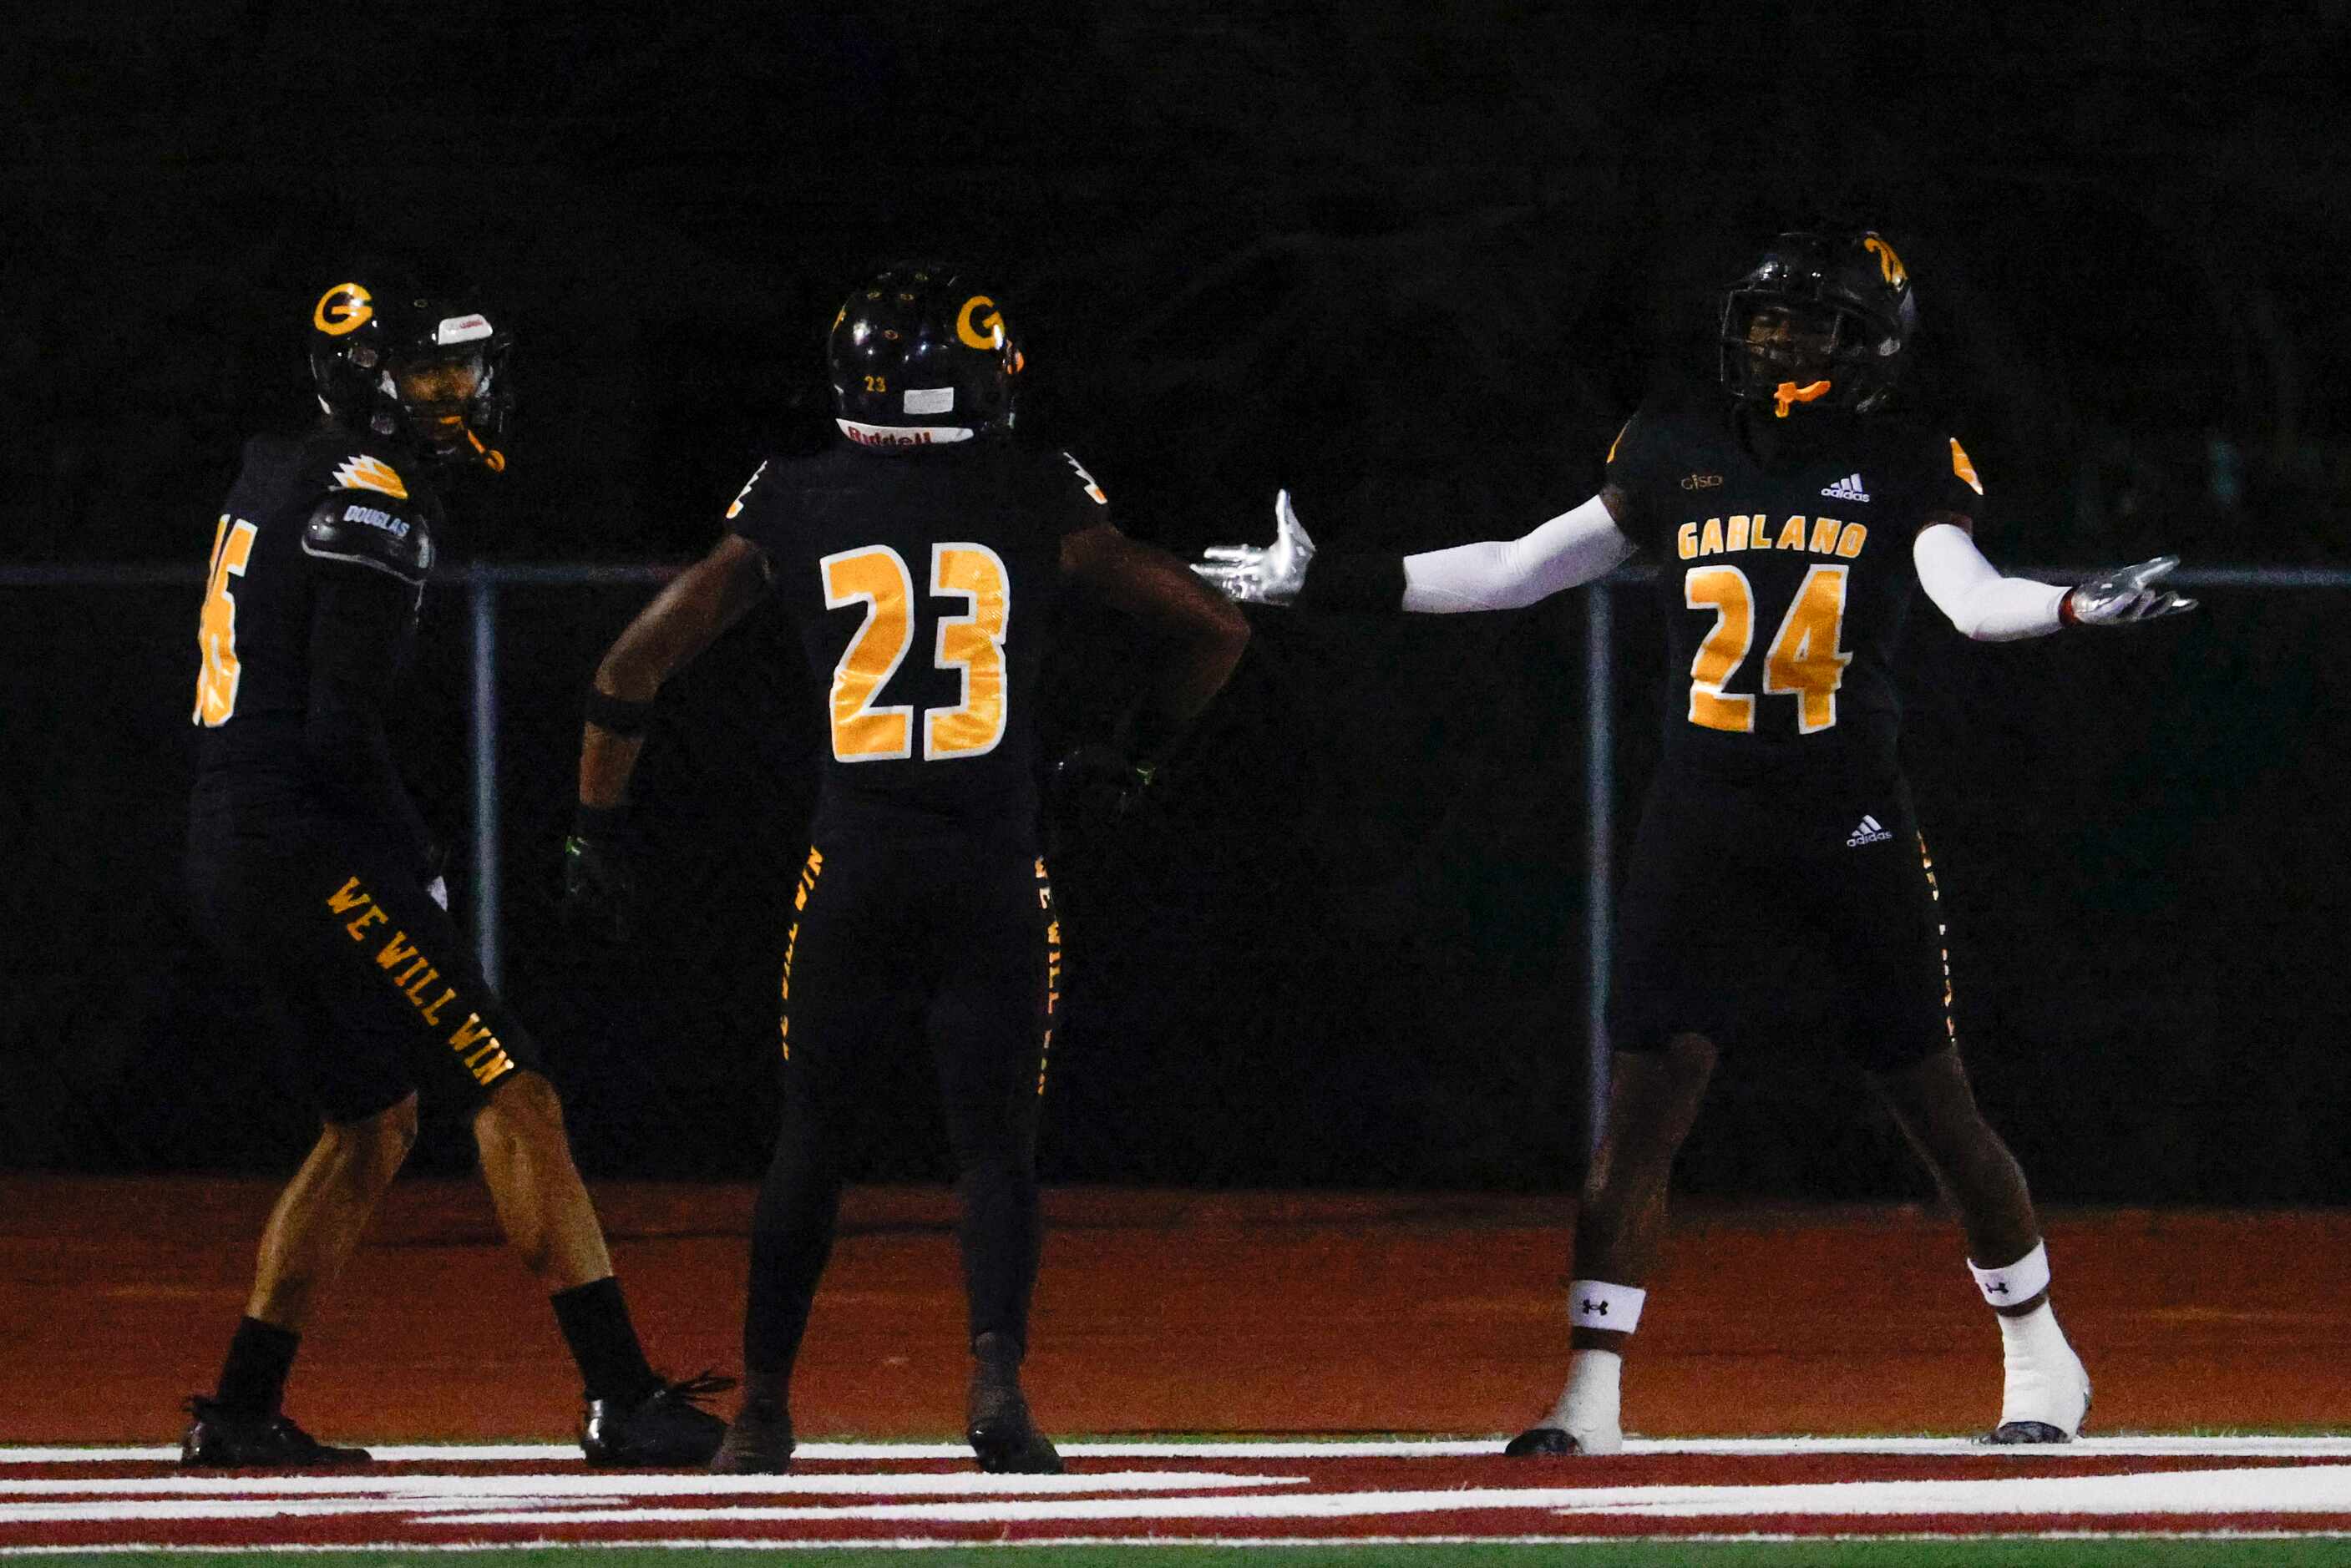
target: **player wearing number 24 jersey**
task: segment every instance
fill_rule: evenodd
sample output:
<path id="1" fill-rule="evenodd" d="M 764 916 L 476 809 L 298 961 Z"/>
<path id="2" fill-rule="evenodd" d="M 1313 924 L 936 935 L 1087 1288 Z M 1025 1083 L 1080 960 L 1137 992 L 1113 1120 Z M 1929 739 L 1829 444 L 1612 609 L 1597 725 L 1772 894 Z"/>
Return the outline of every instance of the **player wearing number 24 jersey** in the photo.
<path id="1" fill-rule="evenodd" d="M 586 922 L 613 933 L 628 879 L 614 842 L 624 792 L 657 690 L 668 676 L 768 595 L 797 627 L 825 718 L 812 844 L 779 920 L 783 1127 L 755 1210 L 745 1336 L 745 1399 L 713 1469 L 741 1474 L 789 1468 L 789 1380 L 832 1237 L 841 1182 L 837 1128 L 852 1116 L 846 1075 L 908 999 L 919 1004 L 938 1075 L 964 1211 L 961 1235 L 972 1358 L 966 1432 L 983 1469 L 1057 1473 L 1059 1456 L 1032 1423 L 1019 1378 L 1041 1241 L 1034 1151 L 1061 990 L 1061 928 L 1038 839 L 1037 692 L 1057 595 L 1071 584 L 1138 617 L 1168 645 L 1155 684 L 1127 725 L 1128 777 L 1141 780 L 1230 674 L 1249 638 L 1245 619 L 1169 555 L 1121 535 L 1102 486 L 1069 454 L 1017 448 L 1008 438 L 1023 354 L 992 294 L 943 265 L 892 267 L 854 292 L 834 322 L 830 354 L 839 443 L 761 464 L 726 512 L 727 535 L 632 622 L 600 666 L 587 702 L 578 830 L 568 847 L 568 901 Z"/>
<path id="2" fill-rule="evenodd" d="M 1645 805 L 1621 909 L 1609 1016 L 1614 1053 L 1605 1127 L 1578 1210 L 1569 1382 L 1551 1413 L 1508 1446 L 1515 1457 L 1613 1452 L 1621 1447 L 1620 1371 L 1662 1236 L 1667 1179 L 1720 1050 L 1767 1044 L 1796 985 L 1831 990 L 1842 1013 L 1837 1044 L 1870 1074 L 1959 1209 L 1974 1278 L 2000 1319 L 2006 1373 L 1997 1443 L 2067 1442 L 2088 1413 L 2089 1381 L 2049 1307 L 2047 1256 L 2022 1170 L 1977 1108 L 1958 1054 L 1938 890 L 1895 756 L 1900 711 L 1890 662 L 1915 585 L 1970 637 L 1998 640 L 2149 618 L 2192 607 L 2155 585 L 2175 563 L 2167 556 L 2069 587 L 2001 576 L 1970 541 L 1982 484 L 1959 441 L 1905 418 L 1894 396 L 1917 313 L 1907 268 L 1883 235 L 1860 232 L 1782 234 L 1720 300 L 1719 397 L 1646 404 L 1614 441 L 1601 493 L 1520 537 L 1402 556 L 1317 553 L 1282 494 L 1271 546 L 1220 546 L 1196 570 L 1237 598 L 1326 607 L 1437 613 L 1515 607 L 1595 578 L 1637 554 L 1656 562 L 1670 647 L 1663 761 Z"/>

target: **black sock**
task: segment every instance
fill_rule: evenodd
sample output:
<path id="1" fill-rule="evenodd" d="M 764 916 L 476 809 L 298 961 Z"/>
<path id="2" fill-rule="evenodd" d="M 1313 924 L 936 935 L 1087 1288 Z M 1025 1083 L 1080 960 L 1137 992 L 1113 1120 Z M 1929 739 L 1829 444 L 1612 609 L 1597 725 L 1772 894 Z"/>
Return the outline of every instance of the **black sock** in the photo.
<path id="1" fill-rule="evenodd" d="M 552 1294 L 549 1299 L 562 1333 L 580 1371 L 588 1397 L 633 1403 L 653 1391 L 661 1382 L 646 1361 L 616 1277 L 608 1277 Z"/>
<path id="2" fill-rule="evenodd" d="M 234 1410 L 252 1414 L 275 1414 L 279 1408 L 286 1382 L 301 1341 L 299 1333 L 246 1316 L 241 1318 L 231 1343 L 217 1386 L 216 1402 Z"/>

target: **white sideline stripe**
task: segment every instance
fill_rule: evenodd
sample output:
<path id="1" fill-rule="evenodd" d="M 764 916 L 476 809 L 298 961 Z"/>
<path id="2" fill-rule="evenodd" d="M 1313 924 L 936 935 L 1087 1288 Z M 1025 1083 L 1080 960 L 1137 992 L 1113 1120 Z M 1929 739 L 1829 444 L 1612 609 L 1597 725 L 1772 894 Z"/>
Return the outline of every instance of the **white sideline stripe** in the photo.
<path id="1" fill-rule="evenodd" d="M 756 1475 L 581 1473 L 563 1475 L 387 1475 L 370 1471 L 283 1476 L 213 1474 L 80 1480 L 0 1478 L 0 1497 L 265 1497 L 605 1500 L 616 1505 L 632 1496 L 907 1495 L 1042 1495 L 1085 1492 L 1148 1492 L 1302 1486 L 1310 1481 L 1304 1475 L 1264 1476 L 1203 1470 L 1153 1470 L 1053 1475 L 990 1474 L 963 1470 L 943 1472 Z M 0 1524 L 23 1505 L 0 1501 Z"/>
<path id="2" fill-rule="evenodd" d="M 1841 1454 L 1992 1456 L 2005 1459 L 2134 1457 L 2351 1459 L 2351 1435 L 2310 1436 L 2147 1434 L 2086 1438 L 2066 1446 L 1988 1449 L 1970 1437 L 1883 1437 L 1719 1438 L 1628 1438 L 1624 1451 L 1629 1455 L 1780 1456 Z M 1178 1440 L 1152 1438 L 1056 1443 L 1063 1455 L 1080 1458 L 1238 1459 L 1475 1457 L 1498 1453 L 1506 1435 L 1475 1438 L 1339 1438 Z M 575 1444 L 445 1444 L 370 1447 L 384 1463 L 580 1463 Z M 812 1461 L 968 1460 L 969 1446 L 952 1442 L 801 1442 L 795 1457 Z M 0 1465 L 175 1462 L 177 1447 L 0 1447 Z"/>
<path id="3" fill-rule="evenodd" d="M 457 1522 L 547 1525 L 708 1521 L 716 1524 L 857 1520 L 950 1523 L 1122 1520 L 1342 1518 L 1499 1510 L 1555 1510 L 1570 1515 L 1615 1514 L 1640 1517 L 1703 1517 L 1722 1515 L 2134 1514 L 2322 1513 L 2351 1515 L 2351 1466 L 2165 1472 L 2117 1477 L 2048 1477 L 1954 1481 L 1891 1481 L 1720 1487 L 1487 1488 L 1457 1490 L 1142 1499 L 1065 1499 L 1052 1501 L 878 1504 L 837 1508 L 593 1509 L 469 1513 Z"/>

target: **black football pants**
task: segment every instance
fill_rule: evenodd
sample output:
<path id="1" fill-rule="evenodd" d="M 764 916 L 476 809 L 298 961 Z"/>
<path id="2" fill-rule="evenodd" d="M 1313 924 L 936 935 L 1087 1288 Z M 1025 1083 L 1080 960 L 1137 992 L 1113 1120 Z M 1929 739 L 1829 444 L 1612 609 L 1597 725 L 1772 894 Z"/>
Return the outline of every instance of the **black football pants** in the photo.
<path id="1" fill-rule="evenodd" d="M 788 1380 L 832 1242 L 842 1179 L 840 1129 L 855 1116 L 893 1116 L 893 1106 L 852 1105 L 851 1069 L 860 1053 L 887 1045 L 886 1031 L 911 998 L 918 1006 L 939 1083 L 962 1208 L 959 1237 L 973 1336 L 995 1332 L 1023 1347 L 1041 1239 L 1034 1153 L 1059 983 L 1060 934 L 1044 863 L 1030 847 L 940 836 L 862 835 L 812 848 L 795 887 L 781 979 L 782 1113 L 778 1146 L 755 1208 L 744 1349 L 747 1374 L 756 1380 Z"/>

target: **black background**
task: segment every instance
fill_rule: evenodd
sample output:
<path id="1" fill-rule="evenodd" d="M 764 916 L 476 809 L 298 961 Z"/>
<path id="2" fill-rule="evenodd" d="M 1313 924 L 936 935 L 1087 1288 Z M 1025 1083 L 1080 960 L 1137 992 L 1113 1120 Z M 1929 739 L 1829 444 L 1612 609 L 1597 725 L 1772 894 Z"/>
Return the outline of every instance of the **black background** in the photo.
<path id="1" fill-rule="evenodd" d="M 354 254 L 402 250 L 477 280 L 522 342 L 512 468 L 457 498 L 456 558 L 675 561 L 700 552 L 762 448 L 821 411 L 820 330 L 864 270 L 903 254 L 950 256 L 997 279 L 1032 363 L 1023 433 L 1080 452 L 1132 532 L 1179 550 L 1264 534 L 1278 483 L 1324 541 L 1419 548 L 1517 533 L 1590 494 L 1610 435 L 1646 387 L 1708 369 L 1713 292 L 1773 230 L 1826 219 L 1874 223 L 1902 250 L 1925 311 L 1913 396 L 1963 437 L 1991 492 L 1978 539 L 2004 563 L 2105 565 L 2174 549 L 2195 565 L 2339 561 L 2351 481 L 2345 126 L 2324 67 L 2351 31 L 2341 5 L 2221 19 L 2183 4 L 2032 16 L 1760 6 L 1698 26 L 1590 8 L 926 5 L 916 8 L 377 6 L 112 0 L 14 20 L 0 182 L 0 559 L 183 565 L 183 585 L 2 588 L 10 632 L 0 722 L 5 984 L 0 987 L 0 1158 L 33 1166 L 281 1168 L 306 1141 L 233 970 L 202 949 L 177 889 L 195 571 L 244 434 L 307 417 L 300 324 Z M 1588 594 L 1506 616 L 1374 621 L 1259 614 L 1254 653 L 1144 820 L 1060 853 L 1071 977 L 1045 1158 L 1055 1180 L 1556 1188 L 1580 1172 L 1586 872 L 1582 664 Z M 2339 1002 L 2346 721 L 2325 673 L 2351 656 L 2339 589 L 2219 590 L 2185 623 L 2008 647 L 1970 647 L 1922 606 L 1905 649 L 1909 762 L 1952 911 L 1961 1033 L 1986 1102 L 2048 1198 L 2341 1202 L 2351 1192 Z M 618 954 L 575 950 L 551 919 L 581 682 L 643 590 L 537 588 L 503 597 L 508 990 L 551 1050 L 591 1169 L 712 1177 L 757 1169 L 768 1134 L 777 911 L 802 851 L 810 719 L 782 628 L 758 618 L 673 685 L 639 788 L 651 934 Z M 1916 1197 L 1924 1185 L 1855 1081 L 1793 1031 L 1784 1051 L 1729 1064 L 1683 1169 L 1702 1191 Z M 466 628 L 455 588 L 437 594 L 399 742 L 427 812 L 463 836 Z M 1127 625 L 1076 611 L 1054 680 L 1057 742 L 1105 731 L 1151 654 Z M 1614 594 L 1620 837 L 1654 759 L 1660 628 L 1636 594 Z M 935 1177 L 945 1160 L 915 1052 L 876 1063 L 867 1174 Z M 444 1127 L 427 1161 L 466 1158 Z"/>

